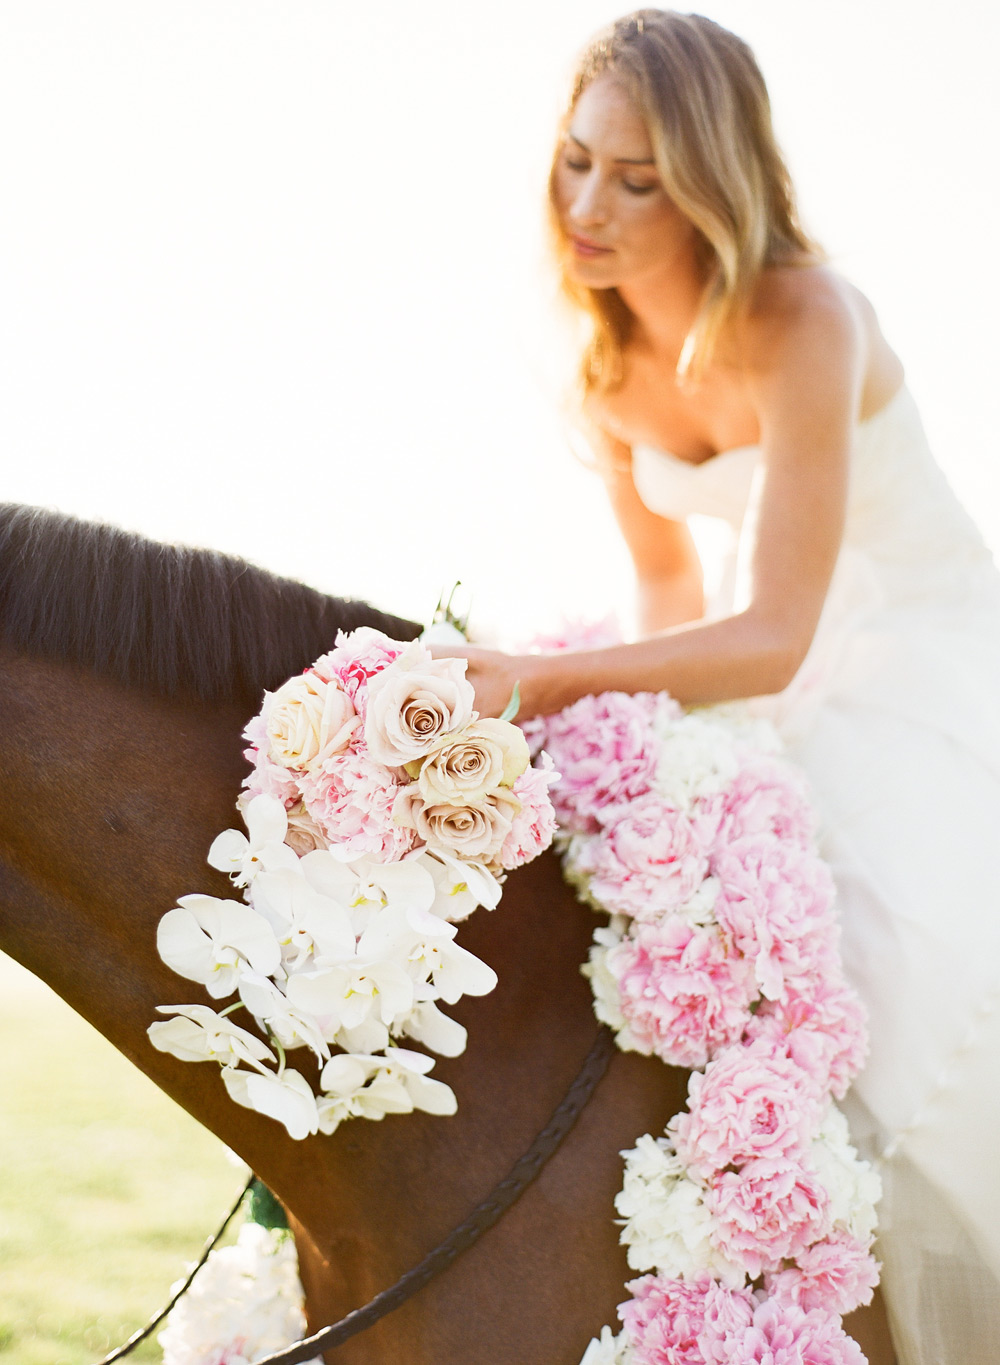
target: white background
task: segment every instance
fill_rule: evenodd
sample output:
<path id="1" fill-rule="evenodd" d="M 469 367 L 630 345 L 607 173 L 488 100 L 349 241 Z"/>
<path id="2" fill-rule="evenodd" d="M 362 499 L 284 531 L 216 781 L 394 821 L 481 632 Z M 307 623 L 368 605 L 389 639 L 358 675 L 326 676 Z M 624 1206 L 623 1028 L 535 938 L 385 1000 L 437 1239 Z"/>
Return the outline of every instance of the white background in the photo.
<path id="1" fill-rule="evenodd" d="M 0 499 L 42 504 L 118 523 L 156 537 L 224 548 L 335 593 L 360 595 L 393 612 L 425 618 L 441 585 L 459 576 L 471 587 L 480 624 L 518 632 L 561 609 L 601 613 L 628 598 L 628 569 L 595 480 L 572 455 L 558 405 L 567 357 L 550 322 L 553 285 L 544 271 L 541 205 L 555 122 L 575 51 L 619 7 L 596 0 L 511 0 L 502 6 L 459 0 L 363 0 L 0 0 Z M 806 220 L 842 269 L 868 292 L 903 359 L 941 461 L 994 545 L 1000 545 L 997 373 L 997 9 L 979 0 L 953 0 L 945 9 L 896 0 L 718 0 L 702 8 L 753 44 L 770 83 L 779 133 L 800 186 Z"/>

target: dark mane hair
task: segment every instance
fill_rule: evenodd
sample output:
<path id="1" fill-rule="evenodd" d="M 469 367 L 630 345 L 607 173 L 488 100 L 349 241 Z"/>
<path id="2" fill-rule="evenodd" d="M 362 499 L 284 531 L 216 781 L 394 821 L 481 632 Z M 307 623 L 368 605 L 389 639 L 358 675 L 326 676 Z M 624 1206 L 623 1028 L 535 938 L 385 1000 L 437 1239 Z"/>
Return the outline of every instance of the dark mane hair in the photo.
<path id="1" fill-rule="evenodd" d="M 158 543 L 111 526 L 87 522 L 39 508 L 0 503 L 0 642 L 29 653 L 85 664 L 122 681 L 166 693 L 189 691 L 207 700 L 239 702 L 256 709 L 264 688 L 273 689 L 332 646 L 337 630 L 368 624 L 396 638 L 414 638 L 421 628 L 413 622 L 376 611 L 364 602 L 330 597 L 297 582 L 283 579 L 233 556 L 212 551 Z"/>

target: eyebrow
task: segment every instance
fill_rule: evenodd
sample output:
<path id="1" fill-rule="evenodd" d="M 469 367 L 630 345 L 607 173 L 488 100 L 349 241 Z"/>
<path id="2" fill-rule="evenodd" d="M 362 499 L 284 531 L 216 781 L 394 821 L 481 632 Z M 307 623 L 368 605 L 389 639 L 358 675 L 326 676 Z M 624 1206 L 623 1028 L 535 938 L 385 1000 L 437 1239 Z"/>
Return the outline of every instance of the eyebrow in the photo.
<path id="1" fill-rule="evenodd" d="M 615 164 L 620 164 L 640 166 L 650 166 L 655 165 L 655 161 L 651 158 L 643 159 L 615 158 Z M 590 149 L 577 137 L 569 130 L 566 135 L 585 152 L 590 155 Z"/>

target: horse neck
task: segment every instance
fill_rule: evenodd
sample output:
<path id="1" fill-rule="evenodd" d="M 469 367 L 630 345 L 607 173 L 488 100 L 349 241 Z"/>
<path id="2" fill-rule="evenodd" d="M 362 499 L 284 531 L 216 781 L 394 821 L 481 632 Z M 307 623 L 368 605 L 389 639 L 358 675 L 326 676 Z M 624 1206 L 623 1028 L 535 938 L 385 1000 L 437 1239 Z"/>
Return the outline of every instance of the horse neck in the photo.
<path id="1" fill-rule="evenodd" d="M 161 963 L 155 948 L 157 921 L 183 893 L 233 894 L 226 880 L 207 866 L 204 856 L 215 834 L 233 823 L 234 804 L 245 768 L 239 735 L 245 718 L 233 709 L 153 696 L 70 666 L 0 653 L 0 684 L 5 724 L 4 781 L 0 785 L 0 946 L 44 979 L 172 1097 L 243 1157 L 285 1203 L 297 1225 L 315 1327 L 368 1300 L 418 1261 L 480 1202 L 530 1144 L 565 1094 L 596 1034 L 588 988 L 580 975 L 593 919 L 569 894 L 550 855 L 511 876 L 498 910 L 477 912 L 460 930 L 459 941 L 498 970 L 500 985 L 489 997 L 462 1000 L 451 1013 L 469 1028 L 469 1049 L 459 1058 L 438 1061 L 434 1074 L 455 1088 L 460 1112 L 449 1119 L 419 1114 L 345 1123 L 335 1134 L 293 1143 L 275 1123 L 229 1102 L 214 1067 L 187 1065 L 152 1049 L 145 1033 L 159 1003 L 214 1002 Z M 573 1138 L 540 1185 L 489 1236 L 487 1252 L 475 1252 L 436 1287 L 336 1356 L 337 1362 L 407 1360 L 472 1365 L 469 1342 L 493 1336 L 462 1337 L 473 1298 L 487 1319 L 497 1306 L 471 1277 L 486 1256 L 493 1293 L 534 1294 L 537 1276 L 521 1286 L 523 1247 L 552 1233 L 568 1244 L 559 1312 L 544 1298 L 531 1320 L 541 1359 L 554 1365 L 551 1333 L 565 1328 L 582 1344 L 603 1318 L 585 1327 L 578 1320 L 612 1312 L 623 1272 L 609 1220 L 620 1168 L 614 1153 L 652 1123 L 666 1120 L 662 1067 L 619 1057 L 583 1129 L 588 1146 L 574 1153 Z M 508 1355 L 498 1347 L 482 1357 L 496 1364 L 533 1360 L 514 1339 Z M 556 1181 L 556 1207 L 545 1183 Z"/>

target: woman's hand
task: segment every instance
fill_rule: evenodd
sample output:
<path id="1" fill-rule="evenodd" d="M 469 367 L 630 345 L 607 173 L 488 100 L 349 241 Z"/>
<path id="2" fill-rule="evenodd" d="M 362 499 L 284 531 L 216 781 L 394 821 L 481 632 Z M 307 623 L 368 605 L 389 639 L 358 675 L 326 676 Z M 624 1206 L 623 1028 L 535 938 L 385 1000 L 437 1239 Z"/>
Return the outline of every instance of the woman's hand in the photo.
<path id="1" fill-rule="evenodd" d="M 474 687 L 477 709 L 482 717 L 499 717 L 510 700 L 514 687 L 522 678 L 525 660 L 519 656 L 511 655 L 495 650 L 470 645 L 432 644 L 430 648 L 434 658 L 461 657 L 469 661 L 466 677 Z M 522 720 L 528 714 L 522 707 L 521 716 Z"/>

